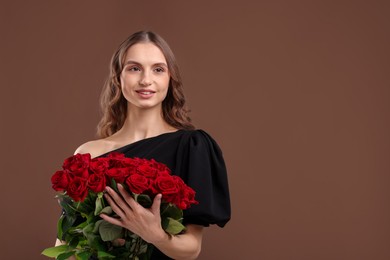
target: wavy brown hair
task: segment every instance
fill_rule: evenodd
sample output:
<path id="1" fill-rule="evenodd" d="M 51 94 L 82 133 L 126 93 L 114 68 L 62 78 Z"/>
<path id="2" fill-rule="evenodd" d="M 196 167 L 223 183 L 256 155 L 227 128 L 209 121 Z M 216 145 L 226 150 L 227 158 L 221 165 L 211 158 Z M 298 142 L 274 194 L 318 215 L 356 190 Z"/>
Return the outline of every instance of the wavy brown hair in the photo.
<path id="1" fill-rule="evenodd" d="M 133 34 L 126 39 L 119 47 L 111 59 L 109 76 L 102 90 L 100 101 L 101 110 L 103 115 L 97 127 L 97 135 L 101 138 L 108 137 L 122 128 L 127 116 L 127 101 L 122 94 L 120 82 L 120 76 L 122 71 L 127 50 L 133 45 L 137 43 L 141 43 L 150 42 L 157 46 L 162 52 L 166 59 L 170 78 L 168 91 L 166 97 L 162 103 L 162 111 L 164 120 L 170 125 L 178 129 L 194 129 L 189 116 L 189 111 L 186 106 L 186 102 L 184 94 L 182 81 L 174 54 L 165 40 L 157 34 L 149 31 L 141 31 Z"/>

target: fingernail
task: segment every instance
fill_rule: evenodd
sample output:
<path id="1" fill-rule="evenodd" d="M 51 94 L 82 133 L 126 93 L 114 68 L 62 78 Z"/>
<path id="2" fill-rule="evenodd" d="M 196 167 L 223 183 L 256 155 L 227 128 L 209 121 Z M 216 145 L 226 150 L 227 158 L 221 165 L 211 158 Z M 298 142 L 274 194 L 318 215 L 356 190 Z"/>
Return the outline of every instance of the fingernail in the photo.
<path id="1" fill-rule="evenodd" d="M 107 185 L 105 188 L 105 191 L 109 192 L 110 190 L 110 189 Z"/>

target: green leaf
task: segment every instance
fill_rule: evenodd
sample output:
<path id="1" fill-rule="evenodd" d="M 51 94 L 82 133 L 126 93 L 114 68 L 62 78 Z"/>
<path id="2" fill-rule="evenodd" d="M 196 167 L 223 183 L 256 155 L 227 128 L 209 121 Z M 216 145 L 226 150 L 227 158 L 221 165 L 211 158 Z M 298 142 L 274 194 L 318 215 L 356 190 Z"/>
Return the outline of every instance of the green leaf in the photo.
<path id="1" fill-rule="evenodd" d="M 92 222 L 93 221 L 94 223 L 96 216 L 94 214 L 94 208 L 90 208 L 92 209 L 87 213 L 89 214 L 81 214 L 86 220 L 88 223 L 88 224 Z"/>
<path id="2" fill-rule="evenodd" d="M 86 238 L 89 246 L 96 249 L 105 249 L 101 242 L 100 236 L 98 234 L 94 233 L 95 229 L 95 224 L 93 223 L 88 224 L 83 230 L 84 237 Z"/>
<path id="3" fill-rule="evenodd" d="M 76 205 L 76 210 L 81 213 L 87 214 L 87 215 L 95 209 L 95 201 L 92 202 L 91 200 L 87 200 L 83 202 L 77 202 Z"/>
<path id="4" fill-rule="evenodd" d="M 185 227 L 181 222 L 176 220 L 169 217 L 165 219 L 164 219 L 163 223 L 163 227 L 166 232 L 173 235 L 179 234 L 181 232 L 185 229 Z"/>
<path id="5" fill-rule="evenodd" d="M 141 244 L 139 251 L 141 253 L 146 253 L 148 248 L 148 244 L 146 242 L 145 244 Z"/>
<path id="6" fill-rule="evenodd" d="M 104 205 L 103 198 L 103 192 L 99 192 L 97 196 L 95 204 L 95 208 L 94 215 L 96 216 L 100 214 L 102 210 Z"/>
<path id="7" fill-rule="evenodd" d="M 89 259 L 92 255 L 92 253 L 88 251 L 83 251 L 76 254 L 76 259 L 79 260 L 89 260 Z"/>
<path id="8" fill-rule="evenodd" d="M 95 201 L 97 196 L 99 196 L 99 193 L 96 194 L 95 192 L 89 191 L 88 196 L 87 198 L 91 201 Z M 101 197 L 103 196 L 101 195 L 100 195 Z"/>
<path id="9" fill-rule="evenodd" d="M 103 214 L 111 215 L 113 211 L 112 210 L 111 206 L 107 206 L 105 207 L 104 207 L 100 213 L 105 213 Z"/>
<path id="10" fill-rule="evenodd" d="M 122 231 L 123 228 L 119 226 L 112 224 L 106 221 L 104 221 L 100 224 L 99 229 L 99 233 L 103 241 L 111 241 L 113 240 L 121 237 Z"/>
<path id="11" fill-rule="evenodd" d="M 98 256 L 99 260 L 101 258 L 115 258 L 115 256 L 103 251 L 98 251 Z"/>
<path id="12" fill-rule="evenodd" d="M 75 249 L 77 246 L 79 242 L 79 238 L 80 237 L 76 236 L 72 238 L 69 243 L 69 248 L 71 249 Z"/>
<path id="13" fill-rule="evenodd" d="M 94 223 L 91 223 L 89 224 L 83 228 L 83 233 L 86 238 L 90 232 L 91 233 L 92 233 L 94 228 Z"/>
<path id="14" fill-rule="evenodd" d="M 58 246 L 47 248 L 44 250 L 43 250 L 41 254 L 42 254 L 49 257 L 56 257 L 62 253 L 63 253 L 68 250 L 68 246 L 66 245 L 62 245 Z"/>
<path id="15" fill-rule="evenodd" d="M 68 259 L 68 258 L 76 253 L 76 251 L 68 251 L 70 252 L 66 252 L 61 254 L 57 256 L 56 260 L 64 260 Z"/>
<path id="16" fill-rule="evenodd" d="M 116 193 L 120 194 L 118 188 L 117 189 L 117 184 L 115 180 L 115 179 L 112 178 L 111 181 L 111 186 L 115 191 Z"/>
<path id="17" fill-rule="evenodd" d="M 59 219 L 57 223 L 57 238 L 59 238 L 61 240 L 63 237 L 63 230 L 62 225 L 63 227 L 63 221 L 65 217 L 63 214 Z"/>
<path id="18" fill-rule="evenodd" d="M 87 239 L 88 239 L 88 243 L 89 247 L 90 247 L 96 250 L 106 250 L 106 245 L 104 243 L 101 239 L 99 234 L 94 234 L 90 233 L 92 234 L 88 234 Z"/>
<path id="19" fill-rule="evenodd" d="M 72 235 L 81 235 L 83 232 L 84 225 L 82 226 L 80 226 L 81 224 L 80 225 L 76 227 L 72 227 L 68 230 L 67 234 Z M 66 241 L 68 241 L 67 239 Z"/>
<path id="20" fill-rule="evenodd" d="M 94 228 L 92 231 L 93 233 L 97 234 L 99 231 L 99 227 L 100 225 L 104 220 L 101 219 L 101 220 L 96 221 Z"/>
<path id="21" fill-rule="evenodd" d="M 183 218 L 183 211 L 173 204 L 169 203 L 165 204 L 164 204 L 161 209 L 161 217 L 164 218 L 169 217 L 179 221 L 180 220 Z"/>
<path id="22" fill-rule="evenodd" d="M 62 230 L 59 232 L 62 236 L 61 235 L 60 239 L 63 240 L 64 236 L 72 227 L 77 218 L 76 215 L 63 215 L 63 218 L 61 222 L 61 227 L 57 228 Z"/>
<path id="23" fill-rule="evenodd" d="M 75 213 L 75 209 L 76 208 L 72 207 L 73 203 L 72 199 L 69 196 L 65 195 L 59 195 L 61 196 L 57 196 L 59 200 L 59 202 L 61 206 L 67 214 L 73 214 Z"/>

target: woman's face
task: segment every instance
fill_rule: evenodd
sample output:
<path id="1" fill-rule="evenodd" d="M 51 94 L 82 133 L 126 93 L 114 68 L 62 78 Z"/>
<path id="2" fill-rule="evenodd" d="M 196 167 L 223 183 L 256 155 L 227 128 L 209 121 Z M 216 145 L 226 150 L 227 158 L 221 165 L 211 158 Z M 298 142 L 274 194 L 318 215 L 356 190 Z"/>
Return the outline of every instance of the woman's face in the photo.
<path id="1" fill-rule="evenodd" d="M 145 109 L 156 108 L 160 109 L 163 101 L 166 97 L 169 85 L 170 77 L 166 60 L 160 49 L 152 43 L 138 43 L 133 45 L 127 50 L 122 71 L 120 76 L 122 93 L 128 102 L 128 106 L 131 108 L 136 108 Z"/>

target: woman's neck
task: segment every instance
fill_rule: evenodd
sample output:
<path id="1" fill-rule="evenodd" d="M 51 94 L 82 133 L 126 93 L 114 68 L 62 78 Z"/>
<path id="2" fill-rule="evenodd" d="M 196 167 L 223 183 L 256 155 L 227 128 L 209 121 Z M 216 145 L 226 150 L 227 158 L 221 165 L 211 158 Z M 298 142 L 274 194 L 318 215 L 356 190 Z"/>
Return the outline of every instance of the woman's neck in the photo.
<path id="1" fill-rule="evenodd" d="M 116 133 L 112 137 L 118 140 L 122 141 L 133 142 L 141 140 L 147 138 L 159 135 L 164 133 L 176 131 L 176 129 L 165 122 L 163 118 L 161 108 L 142 109 L 136 108 L 129 108 L 128 110 L 127 117 L 122 128 Z"/>

